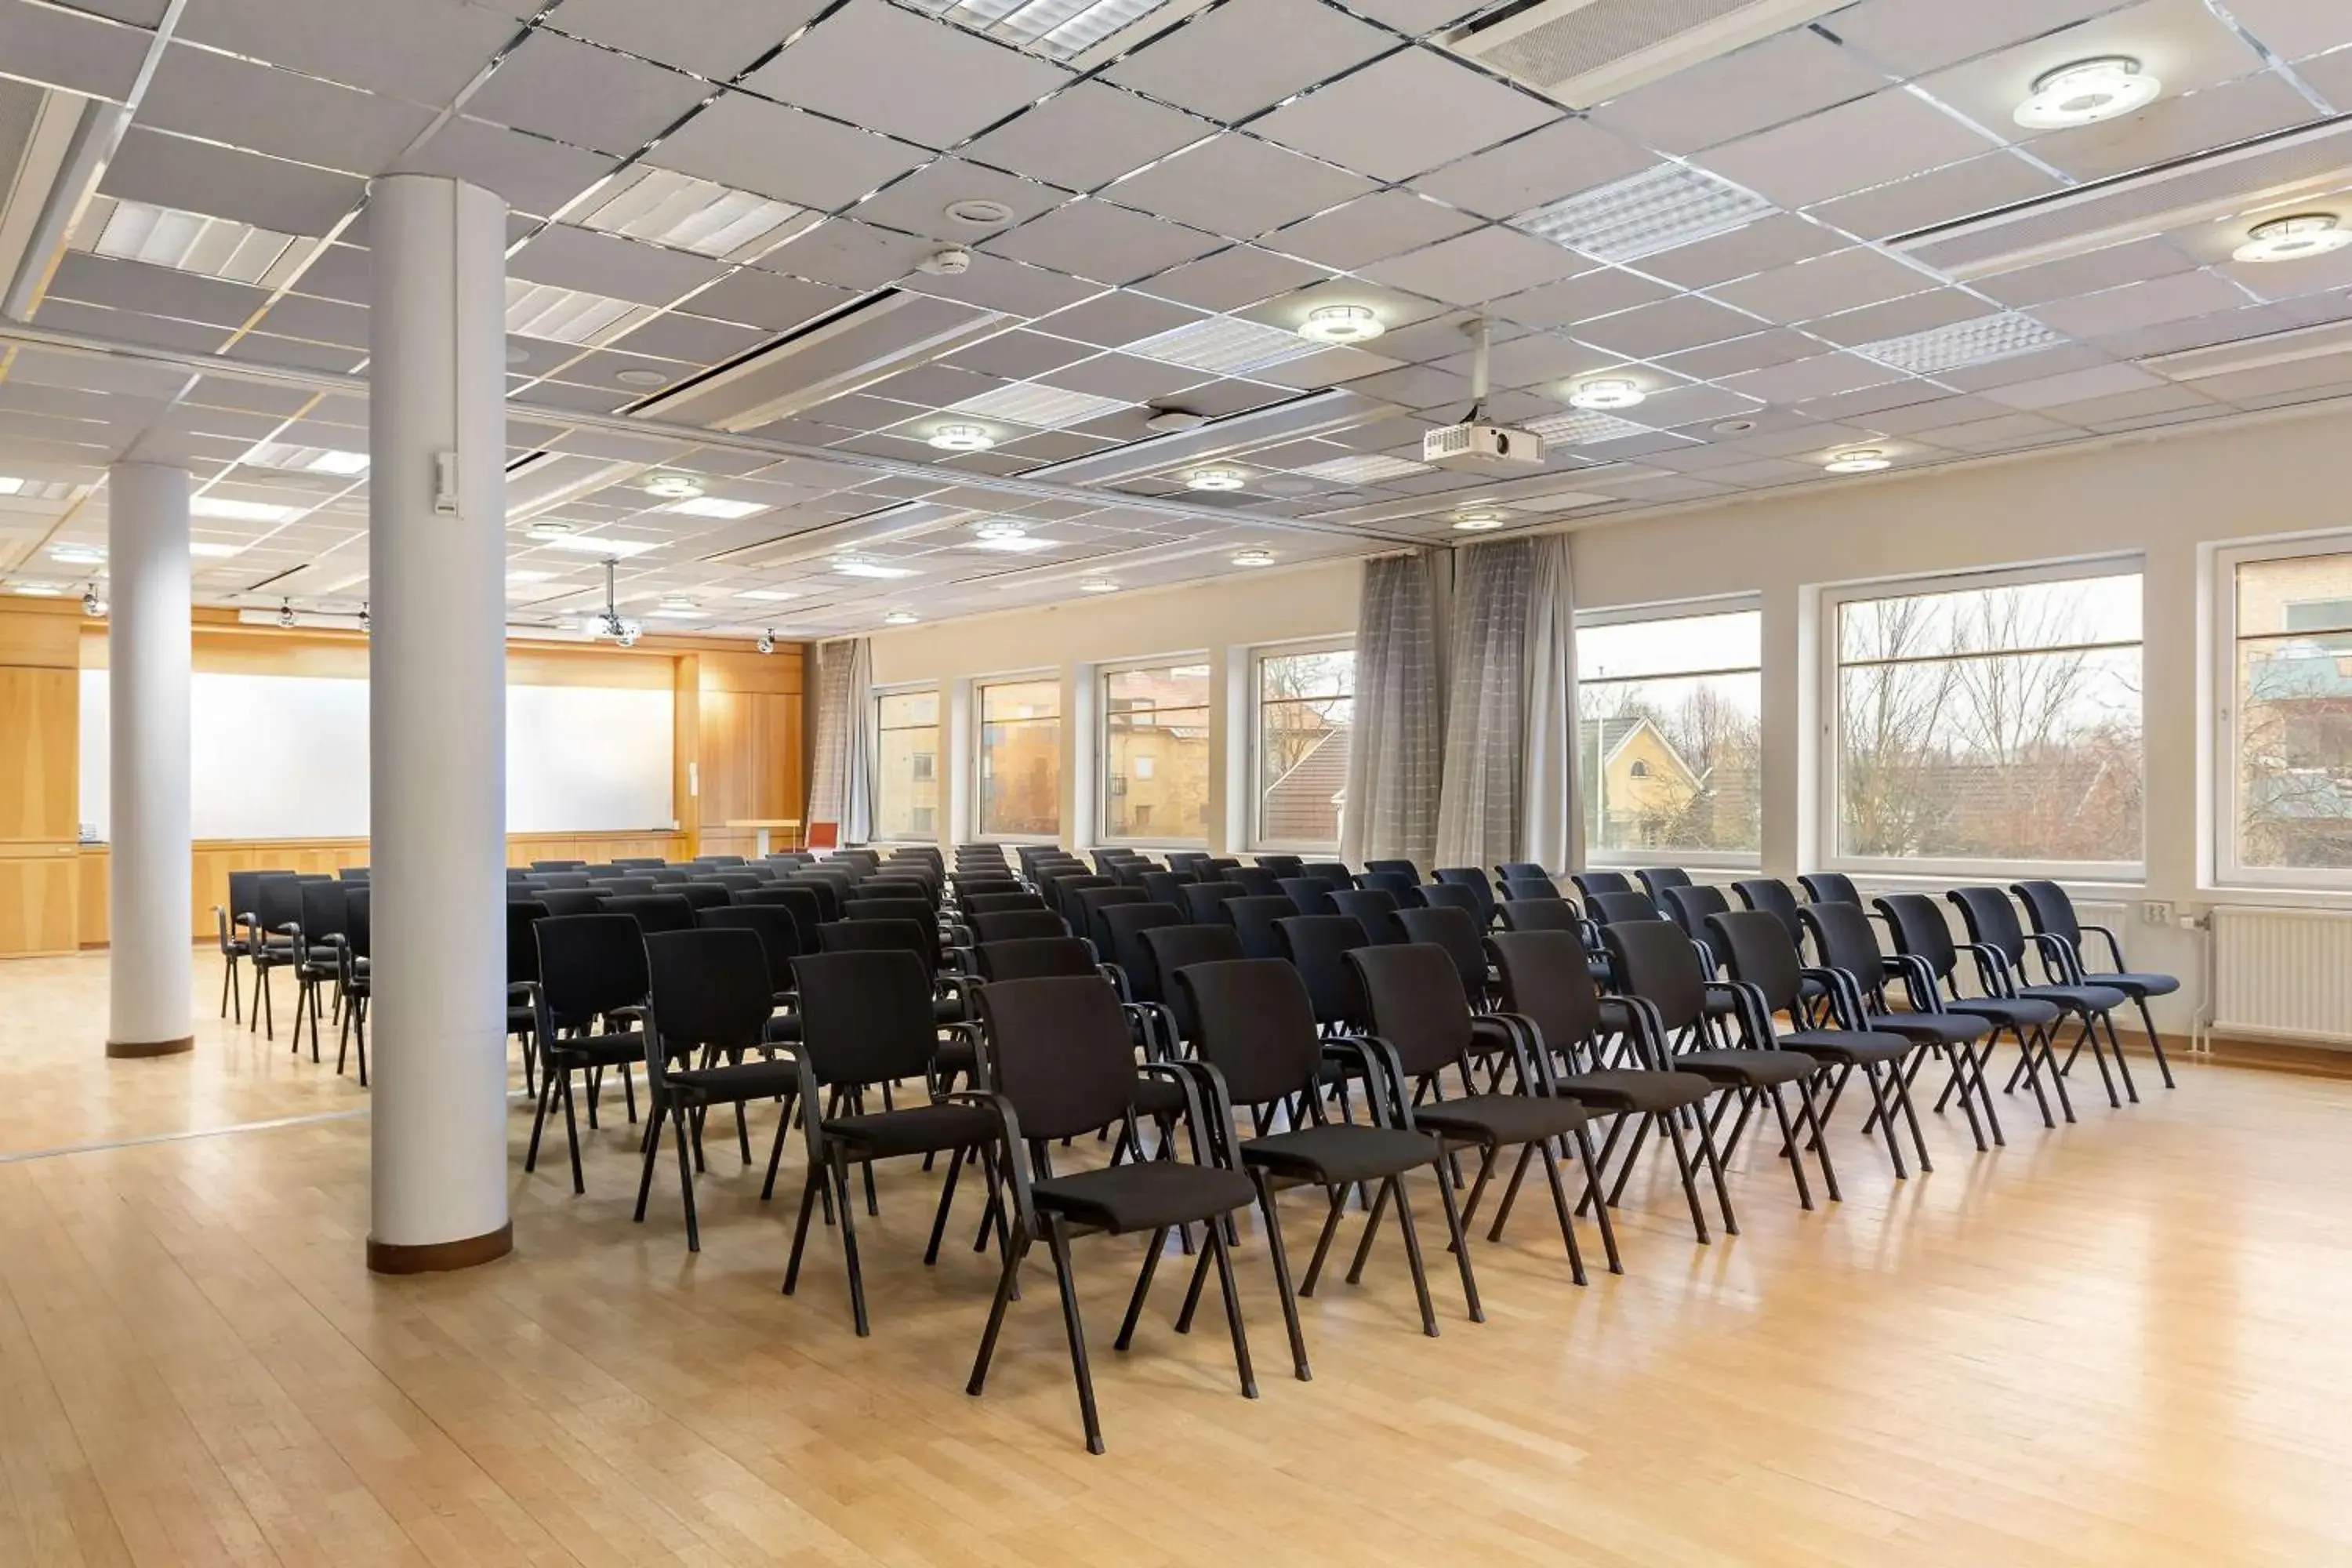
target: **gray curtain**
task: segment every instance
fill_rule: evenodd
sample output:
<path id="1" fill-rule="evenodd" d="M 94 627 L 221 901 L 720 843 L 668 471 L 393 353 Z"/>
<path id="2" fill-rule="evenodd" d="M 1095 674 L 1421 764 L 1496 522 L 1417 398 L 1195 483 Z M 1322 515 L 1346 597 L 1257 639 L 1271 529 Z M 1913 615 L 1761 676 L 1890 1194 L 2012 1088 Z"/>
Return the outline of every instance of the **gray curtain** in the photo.
<path id="1" fill-rule="evenodd" d="M 1552 534 L 1529 541 L 1531 554 L 1524 668 L 1522 805 L 1517 858 L 1535 861 L 1558 873 L 1578 863 L 1573 836 L 1578 820 L 1574 775 L 1578 726 L 1574 645 L 1572 577 L 1569 534 Z"/>
<path id="2" fill-rule="evenodd" d="M 1355 865 L 1378 858 L 1409 858 L 1424 868 L 1434 862 L 1444 732 L 1443 647 L 1444 596 L 1442 552 L 1423 551 L 1365 563 L 1357 644 L 1354 730 L 1342 819 L 1341 857 Z"/>
<path id="3" fill-rule="evenodd" d="M 839 842 L 845 845 L 865 841 L 871 834 L 871 729 L 874 716 L 868 640 L 857 637 L 818 644 L 816 679 L 817 704 L 814 730 L 814 759 L 810 816 L 813 822 L 837 823 Z"/>
<path id="4" fill-rule="evenodd" d="M 1437 865 L 1489 868 L 1517 857 L 1522 834 L 1527 689 L 1526 669 L 1533 572 L 1533 541 L 1515 540 L 1474 546 L 1456 552 L 1445 718 L 1445 743 L 1435 848 Z"/>

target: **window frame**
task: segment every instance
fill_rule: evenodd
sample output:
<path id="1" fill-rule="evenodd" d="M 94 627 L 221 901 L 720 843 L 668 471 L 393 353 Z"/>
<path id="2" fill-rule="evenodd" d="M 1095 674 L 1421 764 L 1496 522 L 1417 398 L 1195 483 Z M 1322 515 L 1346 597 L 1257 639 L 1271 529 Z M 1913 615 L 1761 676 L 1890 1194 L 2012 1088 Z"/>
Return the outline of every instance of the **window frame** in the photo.
<path id="1" fill-rule="evenodd" d="M 938 681 L 922 680 L 872 687 L 869 696 L 873 706 L 868 762 L 869 787 L 873 794 L 873 814 L 879 817 L 884 726 L 881 721 L 882 704 L 888 698 L 929 694 L 938 700 L 932 727 L 939 742 L 934 745 L 934 785 L 943 782 L 945 775 L 938 760 L 948 732 L 946 706 Z M 928 835 L 888 835 L 877 831 L 874 836 L 876 842 L 894 844 L 935 844 L 942 835 L 937 830 L 946 813 L 945 792 L 940 790 L 941 800 L 934 809 L 935 831 Z"/>
<path id="2" fill-rule="evenodd" d="M 1819 721 L 1814 731 L 1815 826 L 1822 869 L 1879 879 L 1911 877 L 2003 883 L 2027 876 L 2074 884 L 2135 884 L 2146 881 L 2147 826 L 2146 555 L 2137 552 L 2049 562 L 1926 574 L 1832 584 L 1821 589 L 1818 600 Z M 2141 579 L 2143 615 L 2138 647 L 2141 653 L 2140 855 L 2135 861 L 2064 861 L 2020 858 L 1848 856 L 1840 847 L 1839 819 L 1842 798 L 1842 611 L 1847 604 L 2037 584 L 2059 583 L 2129 574 Z M 2067 645 L 2097 647 L 2122 645 Z"/>
<path id="3" fill-rule="evenodd" d="M 2212 707 L 2212 745 L 2208 779 L 2211 806 L 2213 881 L 2216 887 L 2331 894 L 2352 893 L 2352 868 L 2249 867 L 2241 859 L 2240 796 L 2241 717 L 2238 676 L 2239 641 L 2237 572 L 2243 565 L 2316 555 L 2352 555 L 2352 531 L 2276 537 L 2218 547 L 2212 551 L 2210 638 L 2207 653 Z"/>
<path id="4" fill-rule="evenodd" d="M 1246 839 L 1249 853 L 1327 854 L 1336 858 L 1341 847 L 1338 837 L 1328 841 L 1269 838 L 1264 836 L 1262 821 L 1265 791 L 1262 783 L 1264 663 L 1271 658 L 1342 652 L 1356 655 L 1359 642 L 1354 635 L 1338 635 L 1255 645 L 1248 647 L 1245 735 Z M 1348 700 L 1352 704 L 1358 698 L 1358 682 L 1351 672 Z"/>
<path id="5" fill-rule="evenodd" d="M 1203 670 L 1203 696 L 1198 710 L 1203 714 L 1204 737 L 1213 743 L 1217 718 L 1215 668 L 1210 652 L 1199 650 L 1122 659 L 1093 666 L 1095 703 L 1094 797 L 1097 844 L 1127 847 L 1207 848 L 1206 807 L 1216 797 L 1216 773 L 1211 758 L 1203 758 L 1204 831 L 1200 837 L 1187 837 L 1153 834 L 1118 836 L 1107 831 L 1112 820 L 1110 749 L 1112 732 L 1109 684 L 1116 675 L 1198 664 Z"/>
<path id="6" fill-rule="evenodd" d="M 1573 631 L 1580 634 L 1587 628 L 1721 615 L 1757 614 L 1759 617 L 1758 664 L 1759 747 L 1758 785 L 1760 801 L 1763 773 L 1761 751 L 1762 700 L 1766 662 L 1762 641 L 1763 595 L 1758 592 L 1579 610 L 1573 617 Z M 1763 825 L 1759 813 L 1759 847 L 1754 852 L 1682 848 L 1611 848 L 1588 841 L 1582 843 L 1583 861 L 1588 868 L 1632 869 L 1674 867 L 1704 870 L 1750 871 L 1761 869 Z M 1654 679 L 1747 674 L 1748 666 L 1684 671 Z M 1585 780 L 1574 780 L 1576 832 L 1580 840 L 1587 838 L 1582 827 Z M 1582 689 L 1588 682 L 1580 663 L 1578 667 L 1574 721 L 1580 737 Z M 1575 756 L 1581 757 L 1579 739 Z"/>
<path id="7" fill-rule="evenodd" d="M 985 826 L 986 790 L 984 770 L 987 754 L 986 692 L 992 687 L 1050 682 L 1056 689 L 1056 725 L 1067 726 L 1072 719 L 1064 710 L 1064 672 L 1056 667 L 1034 669 L 1003 671 L 971 678 L 969 721 L 971 725 L 970 767 L 971 840 L 977 843 L 1023 845 L 1059 845 L 1067 824 L 1061 822 L 1062 771 L 1070 758 L 1067 731 L 1057 734 L 1055 829 L 1048 834 L 989 832 Z"/>

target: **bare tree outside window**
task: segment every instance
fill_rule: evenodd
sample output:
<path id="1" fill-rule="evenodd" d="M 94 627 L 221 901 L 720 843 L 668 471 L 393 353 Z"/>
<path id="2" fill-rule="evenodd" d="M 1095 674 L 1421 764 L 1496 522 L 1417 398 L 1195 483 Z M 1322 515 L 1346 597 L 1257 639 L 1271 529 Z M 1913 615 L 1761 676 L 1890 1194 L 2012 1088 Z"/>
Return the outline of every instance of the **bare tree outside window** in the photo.
<path id="1" fill-rule="evenodd" d="M 2243 563 L 2235 569 L 2236 785 L 2238 863 L 2250 868 L 2317 869 L 2352 868 L 2352 553 L 2340 552 Z"/>
<path id="2" fill-rule="evenodd" d="M 1853 858 L 2137 863 L 2142 853 L 2141 576 L 2131 573 L 1846 601 L 1837 606 L 1837 839 L 1839 854 Z"/>
<path id="3" fill-rule="evenodd" d="M 1335 849 L 1339 842 L 1353 721 L 1354 651 L 1345 648 L 1307 652 L 1263 654 L 1257 660 L 1255 703 L 1255 754 L 1258 783 L 1255 841 L 1262 844 Z"/>
<path id="4" fill-rule="evenodd" d="M 1760 850 L 1761 614 L 1747 610 L 1596 624 L 1579 627 L 1579 779 L 1588 847 L 1595 852 L 1660 851 L 1753 855 Z"/>
<path id="5" fill-rule="evenodd" d="M 1059 679 L 1045 679 L 982 684 L 979 692 L 981 726 L 979 822 L 981 834 L 1052 837 L 1059 832 L 1061 726 Z"/>

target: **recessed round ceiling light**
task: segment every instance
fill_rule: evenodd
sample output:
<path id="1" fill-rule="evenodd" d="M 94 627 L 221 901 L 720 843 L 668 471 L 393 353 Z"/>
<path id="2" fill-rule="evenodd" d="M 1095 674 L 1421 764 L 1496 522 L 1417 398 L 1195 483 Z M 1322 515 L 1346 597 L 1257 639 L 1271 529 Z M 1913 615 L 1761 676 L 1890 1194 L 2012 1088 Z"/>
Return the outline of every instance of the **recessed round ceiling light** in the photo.
<path id="1" fill-rule="evenodd" d="M 1205 491 L 1234 491 L 1242 489 L 1246 482 L 1244 475 L 1238 469 L 1222 467 L 1212 467 L 1194 470 L 1187 476 L 1186 484 L 1192 489 Z"/>
<path id="2" fill-rule="evenodd" d="M 1381 336 L 1385 328 L 1376 311 L 1363 305 L 1338 304 L 1319 307 L 1310 311 L 1296 331 L 1301 336 L 1323 343 L 1346 344 L 1362 342 Z"/>
<path id="3" fill-rule="evenodd" d="M 510 366 L 518 366 L 527 363 L 531 357 L 530 351 L 522 345 L 509 344 L 506 351 L 506 363 Z"/>
<path id="4" fill-rule="evenodd" d="M 959 423 L 940 426 L 928 437 L 928 444 L 935 448 L 953 452 L 973 452 L 988 450 L 995 445 L 994 437 L 983 427 L 977 425 Z"/>
<path id="5" fill-rule="evenodd" d="M 2032 93 L 2014 110 L 2014 122 L 2030 129 L 2053 130 L 2088 125 L 2132 112 L 2154 100 L 2161 93 L 2163 83 L 2144 70 L 2137 58 L 2116 56 L 2089 58 L 2063 66 L 2034 79 Z"/>
<path id="6" fill-rule="evenodd" d="M 2334 214 L 2299 214 L 2255 225 L 2248 237 L 2233 253 L 2233 259 L 2242 262 L 2278 262 L 2324 254 L 2352 245 L 2352 228 L 2346 228 Z"/>
<path id="7" fill-rule="evenodd" d="M 893 626 L 903 626 L 914 624 L 920 618 L 913 612 L 904 609 L 888 612 L 884 617 L 884 624 Z"/>
<path id="8" fill-rule="evenodd" d="M 1500 512 L 1487 510 L 1473 510 L 1457 514 L 1451 524 L 1455 530 L 1468 531 L 1486 531 L 1500 527 L 1506 520 Z"/>
<path id="9" fill-rule="evenodd" d="M 946 216 L 956 223 L 975 226 L 992 226 L 1010 222 L 1013 216 L 1013 209 L 1003 202 L 982 198 L 966 198 L 950 203 L 945 209 Z"/>
<path id="10" fill-rule="evenodd" d="M 1836 474 L 1854 474 L 1882 470 L 1891 467 L 1891 460 L 1878 448 L 1864 448 L 1834 453 L 1824 466 L 1826 471 Z"/>
<path id="11" fill-rule="evenodd" d="M 667 384 L 669 377 L 663 373 L 647 368 L 634 367 L 617 371 L 614 375 L 615 381 L 626 385 L 641 387 L 658 387 Z"/>
<path id="12" fill-rule="evenodd" d="M 1751 432 L 1758 427 L 1758 422 L 1751 419 L 1732 419 L 1719 422 L 1711 426 L 1713 432 L 1721 435 L 1738 435 Z"/>
<path id="13" fill-rule="evenodd" d="M 642 485 L 646 493 L 664 500 L 683 500 L 699 498 L 705 493 L 702 485 L 690 475 L 669 473 L 652 476 Z"/>
<path id="14" fill-rule="evenodd" d="M 573 531 L 572 524 L 555 521 L 534 521 L 528 530 L 529 537 L 538 540 L 551 540 L 566 536 Z"/>
<path id="15" fill-rule="evenodd" d="M 1249 548 L 1236 552 L 1230 559 L 1232 565 L 1245 568 L 1259 568 L 1272 565 L 1276 559 L 1271 551 L 1261 548 Z"/>
<path id="16" fill-rule="evenodd" d="M 1007 519 L 994 519 L 982 521 L 974 527 L 973 531 L 978 538 L 987 541 L 1012 541 L 1024 539 L 1029 531 L 1024 524 Z"/>
<path id="17" fill-rule="evenodd" d="M 1634 406 L 1644 401 L 1646 395 L 1635 382 L 1623 378 L 1600 378 L 1580 383 L 1570 389 L 1567 401 L 1574 407 L 1589 410 L 1612 410 Z"/>
<path id="18" fill-rule="evenodd" d="M 1119 592 L 1121 584 L 1113 579 L 1097 576 L 1082 579 L 1078 585 L 1081 592 L 1088 594 L 1105 594 Z"/>

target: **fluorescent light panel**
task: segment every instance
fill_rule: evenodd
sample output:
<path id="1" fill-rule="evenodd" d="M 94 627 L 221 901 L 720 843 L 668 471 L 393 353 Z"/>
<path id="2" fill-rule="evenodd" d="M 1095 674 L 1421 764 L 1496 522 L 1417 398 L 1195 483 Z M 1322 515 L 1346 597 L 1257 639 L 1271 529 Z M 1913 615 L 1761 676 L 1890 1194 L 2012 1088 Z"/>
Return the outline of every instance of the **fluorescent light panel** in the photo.
<path id="1" fill-rule="evenodd" d="M 100 256 L 135 260 L 209 277 L 250 284 L 275 283 L 274 271 L 289 271 L 307 256 L 316 243 L 230 220 L 118 198 L 91 247 Z"/>
<path id="2" fill-rule="evenodd" d="M 688 516 L 732 521 L 745 518 L 769 509 L 767 503 L 757 502 L 707 496 L 701 496 L 676 502 L 659 509 L 664 511 Z"/>
<path id="3" fill-rule="evenodd" d="M 960 4 L 942 5 L 937 0 L 918 0 L 932 11 L 973 30 L 1013 42 L 1060 59 L 1075 56 L 1161 7 L 1167 0 L 964 0 Z"/>
<path id="4" fill-rule="evenodd" d="M 1431 465 L 1401 458 L 1379 455 L 1353 455 L 1326 460 L 1295 470 L 1299 473 L 1345 483 L 1370 482 L 1431 471 Z"/>
<path id="5" fill-rule="evenodd" d="M 798 206 L 686 175 L 647 167 L 636 178 L 579 221 L 586 227 L 634 239 L 716 258 L 730 258 L 750 254 L 774 242 L 785 228 L 807 215 Z"/>
<path id="6" fill-rule="evenodd" d="M 1541 437 L 1548 446 L 1555 442 L 1573 446 L 1594 445 L 1649 433 L 1651 428 L 1603 412 L 1578 411 L 1547 416 L 1528 422 L 1523 427 Z"/>
<path id="7" fill-rule="evenodd" d="M 596 346 L 625 331 L 650 312 L 645 307 L 608 297 L 509 278 L 507 281 L 506 331 L 516 334 L 581 346 Z"/>
<path id="8" fill-rule="evenodd" d="M 1776 210 L 1769 203 L 1697 168 L 1671 163 L 1535 208 L 1510 220 L 1514 226 L 1605 262 L 1624 262 L 1728 233 Z"/>
<path id="9" fill-rule="evenodd" d="M 1016 382 L 996 388 L 952 405 L 952 411 L 1041 429 L 1061 428 L 1087 422 L 1131 405 L 1129 402 L 1033 383 Z"/>
<path id="10" fill-rule="evenodd" d="M 10 476 L 0 476 L 0 496 L 11 496 L 21 500 L 48 501 L 70 499 L 78 487 L 71 483 L 61 481 L 47 481 Z"/>
<path id="11" fill-rule="evenodd" d="M 1324 345 L 1300 337 L 1297 333 L 1232 317 L 1210 317 L 1127 345 L 1124 353 L 1216 374 L 1242 374 L 1320 352 Z"/>
<path id="12" fill-rule="evenodd" d="M 657 542 L 617 539 L 590 534 L 574 533 L 537 540 L 537 543 L 543 547 L 586 554 L 628 558 L 659 547 Z"/>
<path id="13" fill-rule="evenodd" d="M 861 560 L 838 560 L 832 563 L 832 570 L 837 574 L 854 577 L 881 580 L 893 580 L 911 577 L 919 574 L 915 569 Z"/>
<path id="14" fill-rule="evenodd" d="M 2066 341 L 2063 335 L 2031 318 L 2012 311 L 1967 321 L 1906 336 L 1853 346 L 1852 352 L 1894 368 L 1926 376 L 2040 351 Z"/>
<path id="15" fill-rule="evenodd" d="M 192 498 L 189 510 L 193 516 L 256 522 L 277 522 L 296 516 L 303 508 L 241 500 L 207 495 Z"/>
<path id="16" fill-rule="evenodd" d="M 1032 553 L 1055 548 L 1058 542 L 1027 535 L 1013 537 L 980 538 L 964 542 L 969 548 L 997 552 L 1022 554 Z"/>
<path id="17" fill-rule="evenodd" d="M 226 542 L 193 540 L 189 547 L 191 555 L 204 558 L 226 559 L 241 554 L 247 546 L 244 544 Z"/>
<path id="18" fill-rule="evenodd" d="M 799 596 L 795 592 L 773 589 L 748 589 L 736 592 L 733 596 L 740 599 L 765 602 L 783 602 Z"/>
<path id="19" fill-rule="evenodd" d="M 370 465 L 367 454 L 338 449 L 297 446 L 280 443 L 260 443 L 247 453 L 242 460 L 248 465 L 283 470 L 310 472 L 343 477 L 362 474 Z"/>

